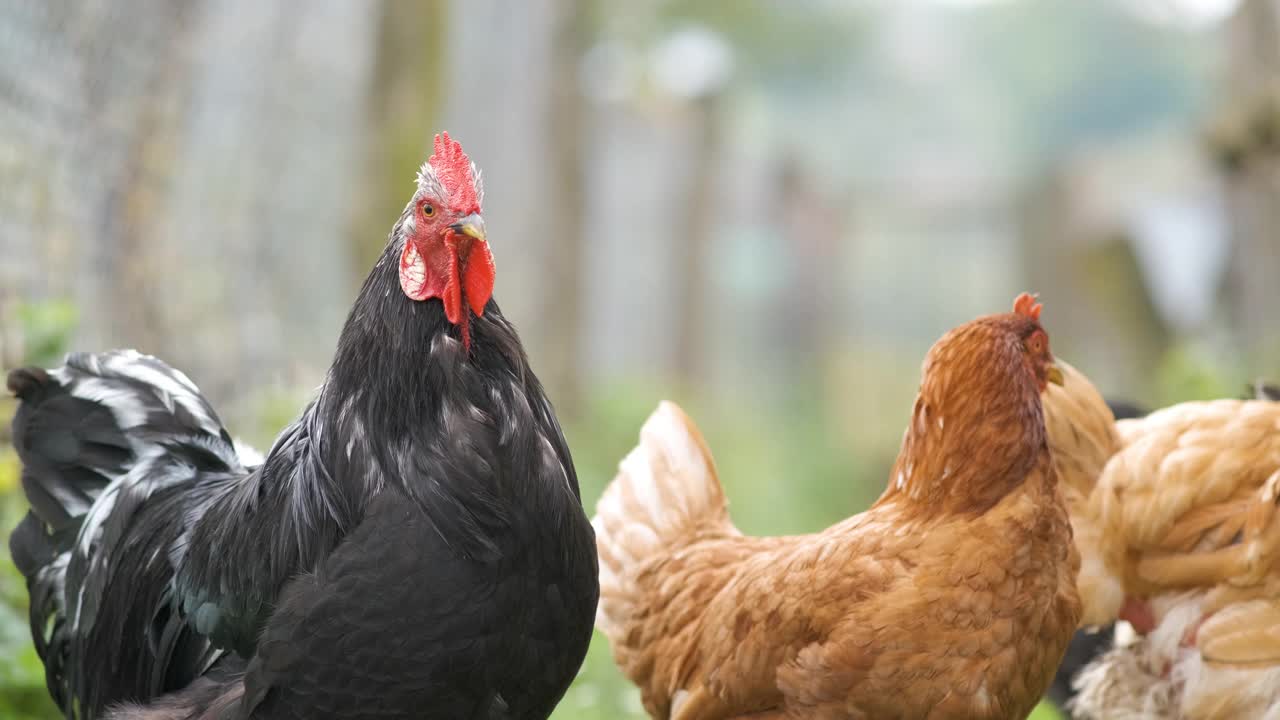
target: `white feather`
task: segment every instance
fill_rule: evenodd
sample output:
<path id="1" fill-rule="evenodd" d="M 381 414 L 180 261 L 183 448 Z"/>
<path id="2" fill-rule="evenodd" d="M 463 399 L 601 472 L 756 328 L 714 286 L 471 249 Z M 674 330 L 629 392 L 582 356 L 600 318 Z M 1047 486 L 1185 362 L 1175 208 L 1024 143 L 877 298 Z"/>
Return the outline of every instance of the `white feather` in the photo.
<path id="1" fill-rule="evenodd" d="M 137 361 L 144 359 L 155 360 L 147 356 L 143 356 L 133 351 L 110 356 L 108 363 L 109 369 L 160 391 L 157 395 L 171 409 L 168 401 L 171 399 L 182 405 L 198 422 L 201 430 L 217 436 L 221 430 L 221 426 L 209 413 L 196 385 L 183 372 L 170 368 L 167 374 L 148 364 Z"/>
<path id="2" fill-rule="evenodd" d="M 104 379 L 91 377 L 75 379 L 69 387 L 70 394 L 75 397 L 104 405 L 110 409 L 120 427 L 125 431 L 144 425 L 147 415 L 145 407 L 133 391 L 116 387 Z"/>
<path id="3" fill-rule="evenodd" d="M 249 468 L 259 466 L 265 462 L 265 458 L 261 452 L 244 442 L 238 438 L 233 438 L 233 444 L 236 454 L 242 465 Z"/>

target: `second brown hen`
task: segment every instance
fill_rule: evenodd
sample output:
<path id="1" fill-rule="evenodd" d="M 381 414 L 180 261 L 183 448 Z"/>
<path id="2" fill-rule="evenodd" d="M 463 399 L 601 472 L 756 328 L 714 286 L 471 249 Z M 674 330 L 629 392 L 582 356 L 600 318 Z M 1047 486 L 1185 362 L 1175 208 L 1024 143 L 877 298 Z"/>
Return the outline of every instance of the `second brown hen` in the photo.
<path id="1" fill-rule="evenodd" d="M 1044 393 L 1048 437 L 1083 562 L 1078 580 L 1085 625 L 1124 619 L 1143 637 L 1119 644 L 1076 676 L 1073 716 L 1083 718 L 1179 718 L 1185 720 L 1280 719 L 1280 408 L 1264 385 L 1257 388 L 1257 399 L 1226 399 L 1180 403 L 1140 418 L 1117 422 L 1088 377 L 1062 362 L 1065 383 Z"/>
<path id="2" fill-rule="evenodd" d="M 625 674 L 641 688 L 645 708 L 656 718 L 707 720 L 726 718 L 1019 718 L 1027 716 L 1049 684 L 1080 616 L 1075 580 L 1079 562 L 1048 451 L 1040 395 L 1047 381 L 1060 381 L 1033 298 L 1024 294 L 1015 303 L 1015 312 L 980 318 L 948 332 L 926 356 L 920 390 L 888 487 L 871 509 L 816 534 L 792 537 L 745 537 L 732 525 L 710 453 L 692 422 L 673 404 L 663 403 L 642 428 L 640 445 L 621 463 L 620 473 L 600 501 L 594 522 L 601 562 L 601 600 L 597 617 Z"/>

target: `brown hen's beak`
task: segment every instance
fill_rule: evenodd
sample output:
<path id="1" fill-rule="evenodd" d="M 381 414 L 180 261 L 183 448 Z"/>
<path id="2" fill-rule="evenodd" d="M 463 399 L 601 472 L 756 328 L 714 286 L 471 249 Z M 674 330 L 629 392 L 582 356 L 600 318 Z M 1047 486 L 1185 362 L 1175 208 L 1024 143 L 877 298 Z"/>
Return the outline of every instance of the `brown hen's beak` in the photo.
<path id="1" fill-rule="evenodd" d="M 456 232 L 484 242 L 486 241 L 485 226 L 482 216 L 475 213 L 463 217 L 458 222 L 448 226 Z"/>
<path id="2" fill-rule="evenodd" d="M 1064 384 L 1064 375 L 1060 368 L 1051 363 L 1046 366 L 1046 379 L 1051 383 L 1061 386 Z"/>

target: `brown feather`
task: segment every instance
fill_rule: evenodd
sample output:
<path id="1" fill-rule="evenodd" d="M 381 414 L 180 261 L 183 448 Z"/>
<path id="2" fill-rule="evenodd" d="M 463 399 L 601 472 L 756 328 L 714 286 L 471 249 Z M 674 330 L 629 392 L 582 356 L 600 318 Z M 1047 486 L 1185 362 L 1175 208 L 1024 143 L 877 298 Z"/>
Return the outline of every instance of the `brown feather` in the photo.
<path id="1" fill-rule="evenodd" d="M 600 548 L 602 596 L 597 626 L 609 637 L 619 667 L 640 687 L 645 708 L 655 717 L 681 720 L 807 718 L 1026 717 L 1047 687 L 1080 617 L 1074 579 L 1079 563 L 1048 448 L 1038 393 L 1049 351 L 1031 356 L 1023 340 L 1041 328 L 1029 315 L 1007 314 L 982 318 L 949 332 L 925 359 L 921 388 L 888 488 L 873 508 L 816 534 L 792 537 L 745 537 L 732 526 L 707 448 L 685 415 L 666 402 L 645 424 L 640 441 L 601 500 L 595 523 Z"/>

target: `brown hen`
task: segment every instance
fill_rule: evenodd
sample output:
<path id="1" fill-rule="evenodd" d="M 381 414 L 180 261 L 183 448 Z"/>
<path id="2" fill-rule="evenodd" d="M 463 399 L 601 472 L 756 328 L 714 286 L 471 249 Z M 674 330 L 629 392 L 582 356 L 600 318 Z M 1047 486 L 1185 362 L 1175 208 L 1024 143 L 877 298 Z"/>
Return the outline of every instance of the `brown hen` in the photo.
<path id="1" fill-rule="evenodd" d="M 1074 580 L 1079 562 L 1047 447 L 1040 395 L 1047 381 L 1060 381 L 1039 319 L 1040 306 L 1024 293 L 1015 303 L 1015 312 L 980 318 L 947 333 L 926 355 L 919 394 L 885 493 L 870 509 L 811 536 L 747 537 L 733 526 L 709 451 L 691 420 L 672 403 L 663 403 L 642 428 L 640 445 L 621 463 L 619 474 L 600 501 L 595 524 L 601 565 L 601 598 L 596 625 L 610 638 L 617 663 L 642 692 L 643 704 L 654 717 L 681 720 L 736 718 L 1020 718 L 1028 715 L 1050 682 L 1080 615 Z"/>
<path id="2" fill-rule="evenodd" d="M 1045 393 L 1044 404 L 1050 444 L 1083 561 L 1078 581 L 1087 625 L 1126 619 L 1144 638 L 1117 647 L 1077 676 L 1076 716 L 1091 718 L 1135 717 L 1210 720 L 1280 718 L 1280 403 L 1263 399 L 1179 403 L 1139 419 L 1116 421 L 1088 378 L 1062 362 L 1066 383 Z"/>

